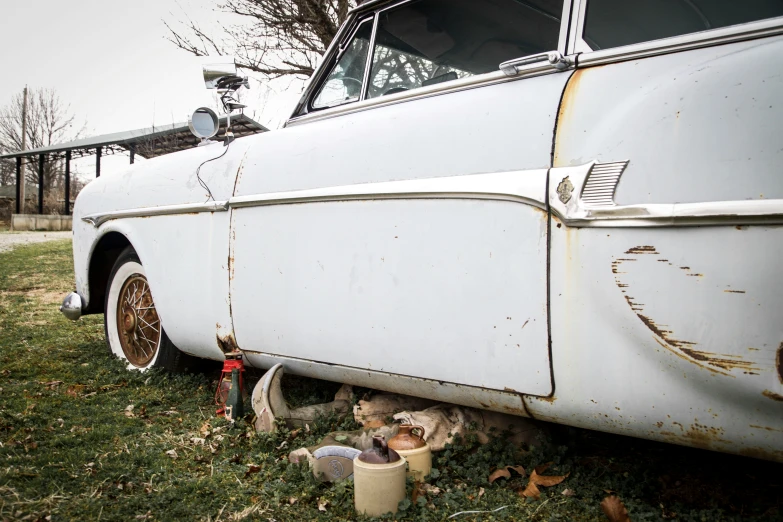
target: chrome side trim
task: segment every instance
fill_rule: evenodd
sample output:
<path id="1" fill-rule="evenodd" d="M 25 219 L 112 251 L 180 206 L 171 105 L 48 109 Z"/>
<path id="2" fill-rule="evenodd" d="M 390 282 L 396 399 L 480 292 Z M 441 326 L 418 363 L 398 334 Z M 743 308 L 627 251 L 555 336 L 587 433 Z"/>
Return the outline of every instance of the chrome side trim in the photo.
<path id="1" fill-rule="evenodd" d="M 228 210 L 228 201 L 213 201 L 215 202 L 192 204 L 183 204 L 153 207 L 147 207 L 92 214 L 82 217 L 82 220 L 97 227 L 110 220 L 128 218 L 146 217 L 194 213 L 213 212 L 220 212 Z"/>
<path id="2" fill-rule="evenodd" d="M 713 225 L 768 225 L 783 224 L 783 199 L 661 204 L 633 205 L 616 205 L 613 201 L 607 202 L 605 196 L 600 206 L 584 200 L 584 192 L 588 177 L 594 168 L 612 164 L 615 171 L 621 164 L 624 170 L 626 162 L 603 164 L 591 162 L 581 166 L 553 168 L 550 172 L 549 204 L 553 214 L 566 225 L 572 227 L 612 227 L 616 228 L 637 227 L 706 226 Z M 573 187 L 572 192 L 581 196 L 561 199 L 556 187 L 567 184 Z"/>
<path id="3" fill-rule="evenodd" d="M 746 40 L 783 34 L 783 17 L 775 18 L 693 33 L 685 35 L 603 50 L 581 53 L 578 58 L 577 68 L 585 67 L 665 54 L 680 51 L 700 48 Z M 583 35 L 584 19 L 584 10 L 581 9 L 576 35 Z"/>
<path id="4" fill-rule="evenodd" d="M 436 84 L 394 94 L 367 99 L 317 111 L 289 119 L 286 127 L 354 113 L 375 108 L 454 92 L 537 76 L 561 72 L 548 63 L 537 63 L 517 68 L 516 76 L 510 77 L 500 71 L 492 72 L 443 83 Z"/>
<path id="5" fill-rule="evenodd" d="M 545 191 L 547 169 L 529 170 L 397 181 L 349 185 L 234 197 L 227 202 L 231 208 L 324 202 L 402 199 L 469 199 L 511 201 L 546 210 Z"/>

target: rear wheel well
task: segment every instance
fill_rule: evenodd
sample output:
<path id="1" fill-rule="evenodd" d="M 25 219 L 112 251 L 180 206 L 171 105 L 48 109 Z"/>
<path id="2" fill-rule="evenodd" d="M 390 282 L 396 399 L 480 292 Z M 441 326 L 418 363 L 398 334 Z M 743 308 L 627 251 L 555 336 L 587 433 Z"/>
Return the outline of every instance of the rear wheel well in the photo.
<path id="1" fill-rule="evenodd" d="M 109 232 L 100 239 L 94 249 L 89 263 L 88 280 L 90 298 L 88 307 L 84 314 L 97 314 L 104 313 L 106 287 L 108 283 L 109 276 L 116 261 L 125 248 L 131 245 L 130 241 L 122 234 L 117 232 Z"/>

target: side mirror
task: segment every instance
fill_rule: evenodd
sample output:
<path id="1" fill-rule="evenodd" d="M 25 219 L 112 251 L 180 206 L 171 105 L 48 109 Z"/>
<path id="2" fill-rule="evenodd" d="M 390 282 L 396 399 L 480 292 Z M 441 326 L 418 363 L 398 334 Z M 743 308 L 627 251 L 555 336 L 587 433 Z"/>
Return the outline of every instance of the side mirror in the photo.
<path id="1" fill-rule="evenodd" d="M 217 134 L 219 127 L 219 117 L 213 110 L 205 107 L 202 107 L 195 110 L 188 120 L 188 125 L 192 134 L 203 140 L 209 139 Z"/>

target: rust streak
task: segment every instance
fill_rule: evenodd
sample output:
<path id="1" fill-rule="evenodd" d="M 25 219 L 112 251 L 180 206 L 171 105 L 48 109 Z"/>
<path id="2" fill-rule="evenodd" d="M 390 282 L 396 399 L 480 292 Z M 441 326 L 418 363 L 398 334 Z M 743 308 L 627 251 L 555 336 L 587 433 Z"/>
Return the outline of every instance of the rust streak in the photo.
<path id="1" fill-rule="evenodd" d="M 717 354 L 691 348 L 698 343 L 675 338 L 672 330 L 667 329 L 667 325 L 659 325 L 650 317 L 642 313 L 644 304 L 635 302 L 634 297 L 627 295 L 625 288 L 629 287 L 618 278 L 615 278 L 615 282 L 621 290 L 626 301 L 631 309 L 649 330 L 654 334 L 654 338 L 658 344 L 685 360 L 695 364 L 714 373 L 734 377 L 729 371 L 736 369 L 740 370 L 749 375 L 758 375 L 752 372 L 760 370 L 754 362 L 744 360 L 742 356 L 729 354 Z M 656 253 L 654 247 L 648 246 L 638 246 L 625 253 Z M 625 261 L 633 261 L 637 259 L 627 259 L 619 258 L 612 261 L 612 271 L 617 275 L 620 264 Z M 778 368 L 780 380 L 783 384 L 783 370 L 780 363 L 783 350 L 782 342 L 778 354 Z M 702 274 L 687 273 L 688 276 L 702 276 Z M 690 267 L 679 267 L 684 270 L 690 270 Z"/>
<path id="2" fill-rule="evenodd" d="M 681 347 L 680 349 L 687 355 L 692 358 L 713 366 L 726 370 L 737 369 L 742 369 L 747 371 L 756 370 L 760 369 L 755 367 L 753 362 L 742 360 L 741 356 L 722 354 L 713 354 L 709 352 L 700 351 Z"/>
<path id="3" fill-rule="evenodd" d="M 568 166 L 568 158 L 560 158 L 561 146 L 561 142 L 566 144 L 570 141 L 569 136 L 573 137 L 575 131 L 573 127 L 570 115 L 574 113 L 578 95 L 580 82 L 583 76 L 588 73 L 586 69 L 577 69 L 570 77 L 562 95 L 556 128 L 553 167 Z"/>
<path id="4" fill-rule="evenodd" d="M 760 429 L 768 431 L 776 431 L 783 432 L 783 430 L 769 427 L 754 425 L 750 425 L 750 427 L 756 429 Z"/>
<path id="5" fill-rule="evenodd" d="M 654 254 L 658 255 L 660 253 L 656 251 L 655 246 L 646 245 L 642 246 L 638 246 L 631 248 L 624 253 L 628 254 Z"/>
<path id="6" fill-rule="evenodd" d="M 783 343 L 781 343 L 778 349 L 776 357 L 776 365 L 778 373 L 779 380 L 783 385 Z"/>
<path id="7" fill-rule="evenodd" d="M 783 402 L 783 396 L 769 390 L 765 390 L 762 394 L 764 396 L 771 399 L 779 402 Z"/>

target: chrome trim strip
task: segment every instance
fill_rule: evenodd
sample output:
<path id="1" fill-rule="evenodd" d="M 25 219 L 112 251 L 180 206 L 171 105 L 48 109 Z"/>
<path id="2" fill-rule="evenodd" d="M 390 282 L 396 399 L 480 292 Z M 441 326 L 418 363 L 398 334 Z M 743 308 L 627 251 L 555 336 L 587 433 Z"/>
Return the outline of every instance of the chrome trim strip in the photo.
<path id="1" fill-rule="evenodd" d="M 376 97 L 321 110 L 292 118 L 286 123 L 286 127 L 344 115 L 384 106 L 475 88 L 536 76 L 561 72 L 555 69 L 548 63 L 536 63 L 518 69 L 515 77 L 508 77 L 501 70 L 452 81 L 440 83 L 386 96 Z"/>
<path id="2" fill-rule="evenodd" d="M 365 100 L 368 91 L 374 56 L 374 52 L 378 26 L 379 24 L 379 14 L 375 13 L 372 19 L 373 27 L 371 32 L 371 36 L 367 53 L 367 61 L 365 65 L 362 88 L 359 101 Z"/>
<path id="3" fill-rule="evenodd" d="M 508 201 L 520 203 L 546 210 L 545 191 L 547 169 L 529 170 L 385 182 L 359 184 L 280 192 L 248 196 L 232 197 L 228 203 L 230 208 L 241 208 L 263 206 L 323 202 L 404 199 L 471 199 Z"/>
<path id="4" fill-rule="evenodd" d="M 560 30 L 558 38 L 558 45 L 557 49 L 562 55 L 566 55 L 570 54 L 568 50 L 568 40 L 573 3 L 578 2 L 578 0 L 564 0 L 562 12 L 560 20 Z"/>
<path id="5" fill-rule="evenodd" d="M 227 201 L 214 201 L 209 203 L 187 204 L 183 204 L 122 210 L 112 212 L 98 213 L 89 215 L 82 217 L 82 220 L 93 225 L 97 228 L 102 224 L 110 220 L 128 218 L 147 217 L 169 215 L 175 215 L 193 213 L 216 212 L 227 211 L 229 207 Z"/>
<path id="6" fill-rule="evenodd" d="M 612 201 L 598 206 L 583 199 L 584 189 L 588 176 L 596 165 L 616 165 L 623 162 L 612 164 L 600 164 L 595 161 L 581 166 L 552 168 L 550 172 L 549 204 L 553 214 L 569 227 L 611 227 L 615 228 L 729 225 L 764 225 L 783 224 L 783 199 L 661 204 L 633 205 L 617 205 Z M 556 188 L 567 180 L 573 185 L 572 193 L 581 195 L 562 202 Z"/>
<path id="7" fill-rule="evenodd" d="M 679 51 L 706 47 L 746 40 L 783 34 L 783 17 L 775 18 L 693 33 L 680 36 L 603 50 L 581 53 L 578 58 L 578 68 L 666 54 Z M 580 13 L 577 34 L 581 35 L 583 31 L 584 13 Z"/>

